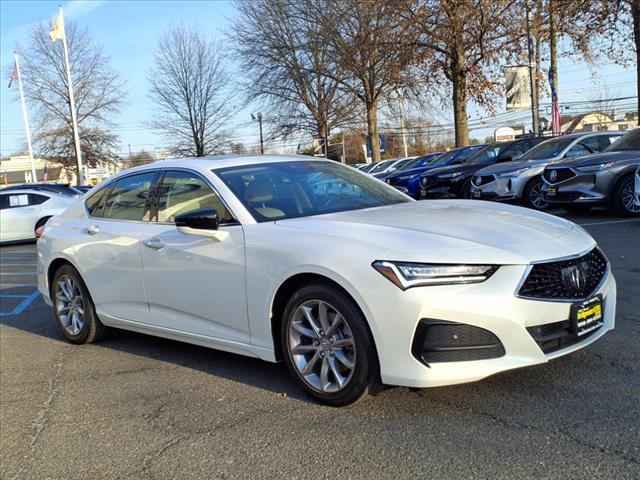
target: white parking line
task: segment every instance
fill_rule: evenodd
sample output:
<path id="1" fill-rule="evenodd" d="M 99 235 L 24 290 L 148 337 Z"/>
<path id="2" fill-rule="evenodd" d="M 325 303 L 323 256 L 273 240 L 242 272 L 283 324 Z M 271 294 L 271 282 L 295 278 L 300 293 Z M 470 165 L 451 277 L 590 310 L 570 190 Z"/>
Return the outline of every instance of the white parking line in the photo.
<path id="1" fill-rule="evenodd" d="M 17 276 L 21 275 L 30 276 L 37 276 L 37 272 L 0 272 L 0 275 L 12 275 Z"/>
<path id="2" fill-rule="evenodd" d="M 581 223 L 578 224 L 581 226 L 588 226 L 601 225 L 612 224 L 623 223 L 636 222 L 640 222 L 640 219 L 627 219 L 625 220 L 603 221 L 603 222 Z"/>

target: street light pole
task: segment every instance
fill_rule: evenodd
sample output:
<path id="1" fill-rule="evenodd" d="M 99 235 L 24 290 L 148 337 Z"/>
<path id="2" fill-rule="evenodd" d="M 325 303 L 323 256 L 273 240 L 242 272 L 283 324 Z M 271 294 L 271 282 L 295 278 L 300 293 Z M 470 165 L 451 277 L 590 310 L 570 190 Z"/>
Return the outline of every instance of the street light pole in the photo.
<path id="1" fill-rule="evenodd" d="M 263 117 L 261 112 L 258 112 L 257 115 L 251 114 L 251 116 L 252 120 L 260 122 L 259 123 L 260 143 L 260 147 L 261 155 L 264 155 L 263 136 L 263 130 L 262 125 Z"/>

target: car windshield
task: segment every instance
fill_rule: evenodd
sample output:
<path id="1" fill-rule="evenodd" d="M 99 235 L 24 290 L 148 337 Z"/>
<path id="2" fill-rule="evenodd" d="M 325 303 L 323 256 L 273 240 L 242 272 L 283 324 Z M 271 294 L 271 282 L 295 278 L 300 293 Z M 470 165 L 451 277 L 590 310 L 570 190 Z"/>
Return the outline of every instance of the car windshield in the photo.
<path id="1" fill-rule="evenodd" d="M 407 158 L 396 163 L 389 171 L 399 171 L 404 169 L 409 168 L 408 166 L 417 159 L 410 158 Z"/>
<path id="2" fill-rule="evenodd" d="M 429 166 L 435 166 L 446 165 L 448 162 L 450 160 L 458 154 L 460 149 L 455 149 L 450 151 L 449 151 L 437 156 L 429 161 Z"/>
<path id="3" fill-rule="evenodd" d="M 461 162 L 466 163 L 472 164 L 479 163 L 489 163 L 494 161 L 499 155 L 503 151 L 510 145 L 510 143 L 502 144 L 498 143 L 494 143 L 483 148 Z"/>
<path id="4" fill-rule="evenodd" d="M 613 151 L 631 151 L 640 150 L 640 129 L 635 129 L 617 140 L 612 145 L 604 150 L 608 152 Z"/>
<path id="5" fill-rule="evenodd" d="M 328 161 L 291 161 L 223 168 L 214 171 L 234 193 L 258 222 L 263 222 L 383 206 L 411 201 L 408 197 L 370 177 L 364 175 L 340 164 Z"/>
<path id="6" fill-rule="evenodd" d="M 361 167 L 360 170 L 361 171 L 365 173 L 367 173 L 373 168 L 377 165 L 373 163 L 370 164 L 367 164 Z"/>
<path id="7" fill-rule="evenodd" d="M 367 172 L 371 174 L 382 172 L 381 171 L 390 166 L 395 160 L 385 160 L 377 163 L 376 163 L 374 167 Z"/>
<path id="8" fill-rule="evenodd" d="M 570 144 L 575 140 L 575 138 L 569 137 L 562 137 L 545 141 L 535 146 L 521 157 L 522 161 L 543 159 L 556 157 Z"/>

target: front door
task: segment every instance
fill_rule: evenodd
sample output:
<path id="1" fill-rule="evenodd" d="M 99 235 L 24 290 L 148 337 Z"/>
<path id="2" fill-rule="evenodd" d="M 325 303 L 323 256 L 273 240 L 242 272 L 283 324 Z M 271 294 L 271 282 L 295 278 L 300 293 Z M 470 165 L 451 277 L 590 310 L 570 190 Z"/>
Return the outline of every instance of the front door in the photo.
<path id="1" fill-rule="evenodd" d="M 176 331 L 245 343 L 250 341 L 246 303 L 245 282 L 244 234 L 241 226 L 234 219 L 217 194 L 202 177 L 193 172 L 185 170 L 170 170 L 165 172 L 158 192 L 157 213 L 149 224 L 149 236 L 143 241 L 142 258 L 145 286 L 150 309 L 150 321 L 152 325 Z M 181 233 L 175 228 L 175 215 L 199 208 L 213 208 L 217 210 L 221 229 L 229 233 L 223 240 Z"/>

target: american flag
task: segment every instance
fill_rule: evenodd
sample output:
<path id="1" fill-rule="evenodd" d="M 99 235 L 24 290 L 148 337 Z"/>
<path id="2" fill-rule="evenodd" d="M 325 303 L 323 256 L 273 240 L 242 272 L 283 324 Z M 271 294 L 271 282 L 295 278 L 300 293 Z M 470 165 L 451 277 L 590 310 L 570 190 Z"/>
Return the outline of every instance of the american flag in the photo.
<path id="1" fill-rule="evenodd" d="M 554 82 L 555 73 L 553 69 L 549 69 L 549 80 L 551 92 L 552 104 L 552 113 L 551 111 L 552 119 L 552 131 L 553 135 L 561 135 L 561 122 L 559 105 L 558 100 L 557 93 L 555 89 Z"/>
<path id="2" fill-rule="evenodd" d="M 15 80 L 19 80 L 18 69 L 17 70 L 17 65 L 14 61 L 14 66 L 13 70 L 8 86 L 8 88 L 11 88 L 12 82 Z"/>

